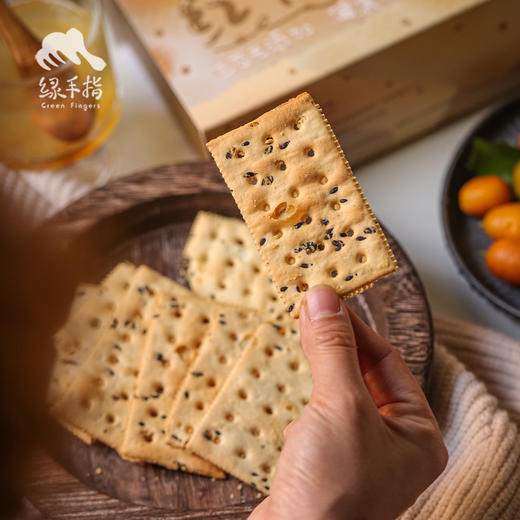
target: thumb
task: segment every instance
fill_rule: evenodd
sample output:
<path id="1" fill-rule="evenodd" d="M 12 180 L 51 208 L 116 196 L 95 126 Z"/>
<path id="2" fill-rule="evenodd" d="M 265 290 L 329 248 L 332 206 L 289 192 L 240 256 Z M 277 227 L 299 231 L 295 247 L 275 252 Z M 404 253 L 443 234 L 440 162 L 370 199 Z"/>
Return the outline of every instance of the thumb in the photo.
<path id="1" fill-rule="evenodd" d="M 356 341 L 350 318 L 335 291 L 330 286 L 320 285 L 311 288 L 306 294 L 300 315 L 300 330 L 302 347 L 311 369 L 313 381 L 313 397 L 324 398 L 326 402 L 335 401 L 338 397 L 341 401 L 346 397 L 367 397 L 367 392 L 360 369 Z"/>

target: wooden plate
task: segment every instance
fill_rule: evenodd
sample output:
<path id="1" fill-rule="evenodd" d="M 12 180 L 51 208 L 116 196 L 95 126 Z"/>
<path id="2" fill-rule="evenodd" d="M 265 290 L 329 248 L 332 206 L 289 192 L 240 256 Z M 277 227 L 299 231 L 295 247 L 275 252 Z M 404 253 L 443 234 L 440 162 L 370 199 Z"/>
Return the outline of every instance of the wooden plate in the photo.
<path id="1" fill-rule="evenodd" d="M 126 259 L 138 264 L 144 263 L 178 280 L 182 248 L 194 216 L 201 209 L 239 217 L 238 209 L 214 166 L 206 161 L 159 168 L 130 176 L 91 193 L 59 214 L 55 221 L 70 243 L 91 240 L 99 244 L 106 255 L 92 265 L 89 281 L 96 282 L 119 261 Z M 121 460 L 114 451 L 98 443 L 88 446 L 62 431 L 61 451 L 54 451 L 52 455 L 75 479 L 44 456 L 45 476 L 31 486 L 29 496 L 33 503 L 52 518 L 65 518 L 81 512 L 82 518 L 111 518 L 226 519 L 245 518 L 259 500 L 255 489 L 232 478 L 214 482 L 207 478 L 166 470 L 157 466 L 133 464 Z M 421 384 L 425 389 L 432 355 L 432 329 L 429 309 L 421 283 L 409 259 L 395 240 L 386 232 L 399 264 L 400 270 L 376 284 L 374 288 L 350 301 L 355 310 L 377 331 L 388 338 L 399 350 Z M 60 487 L 55 485 L 56 479 L 61 481 Z"/>
<path id="2" fill-rule="evenodd" d="M 494 141 L 505 142 L 515 146 L 520 130 L 520 98 L 509 102 L 491 114 L 472 130 L 460 146 L 449 167 L 444 184 L 442 204 L 444 229 L 447 242 L 459 270 L 476 292 L 484 297 L 498 308 L 516 319 L 520 319 L 520 288 L 506 283 L 492 275 L 487 268 L 482 254 L 490 245 L 492 241 L 485 233 L 479 224 L 482 219 L 463 215 L 458 206 L 458 192 L 462 185 L 473 175 L 466 167 L 471 151 L 473 137 L 480 137 Z"/>

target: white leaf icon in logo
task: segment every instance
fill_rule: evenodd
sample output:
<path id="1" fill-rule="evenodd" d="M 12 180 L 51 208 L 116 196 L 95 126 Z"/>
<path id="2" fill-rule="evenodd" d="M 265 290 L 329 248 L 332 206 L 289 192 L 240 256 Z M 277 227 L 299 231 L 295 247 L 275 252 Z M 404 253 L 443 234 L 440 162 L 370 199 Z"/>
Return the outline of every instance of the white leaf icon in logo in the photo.
<path id="1" fill-rule="evenodd" d="M 101 71 L 106 67 L 106 62 L 101 58 L 92 54 L 86 49 L 82 33 L 77 28 L 71 28 L 66 33 L 60 32 L 53 32 L 44 37 L 41 49 L 36 53 L 35 58 L 38 64 L 45 70 L 51 70 L 48 64 L 56 68 L 61 63 L 65 63 L 58 53 L 59 51 L 74 64 L 79 65 L 81 61 L 78 55 L 82 55 L 85 60 L 89 63 L 94 70 Z"/>

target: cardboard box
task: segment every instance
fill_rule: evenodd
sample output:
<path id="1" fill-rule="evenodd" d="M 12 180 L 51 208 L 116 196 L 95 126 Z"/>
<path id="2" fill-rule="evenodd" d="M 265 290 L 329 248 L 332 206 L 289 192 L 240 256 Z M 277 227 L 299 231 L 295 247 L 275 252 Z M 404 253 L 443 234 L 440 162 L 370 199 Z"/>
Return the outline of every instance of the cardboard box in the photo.
<path id="1" fill-rule="evenodd" d="M 137 0 L 117 0 L 170 85 L 186 128 L 204 154 L 206 141 L 251 119 L 306 89 L 323 108 L 352 163 L 357 163 L 389 149 L 485 102 L 511 92 L 520 85 L 520 2 L 512 0 L 294 0 L 159 0 L 152 2 Z"/>

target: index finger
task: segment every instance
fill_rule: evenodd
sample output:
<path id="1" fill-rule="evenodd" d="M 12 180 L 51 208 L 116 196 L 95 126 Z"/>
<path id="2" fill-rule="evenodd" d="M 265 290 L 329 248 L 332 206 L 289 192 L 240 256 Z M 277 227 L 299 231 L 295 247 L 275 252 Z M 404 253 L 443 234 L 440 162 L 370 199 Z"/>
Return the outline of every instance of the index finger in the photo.
<path id="1" fill-rule="evenodd" d="M 407 411 L 413 410 L 418 414 L 431 416 L 431 410 L 419 384 L 396 349 L 384 338 L 374 331 L 346 305 L 342 302 L 350 316 L 358 348 L 358 354 L 359 362 L 364 381 L 376 405 L 381 413 L 389 416 L 402 414 L 404 404 Z"/>

